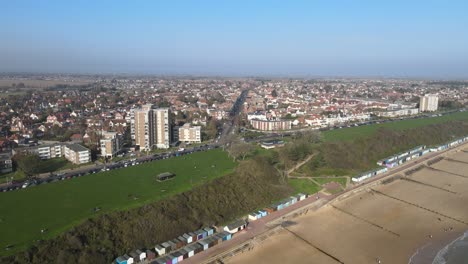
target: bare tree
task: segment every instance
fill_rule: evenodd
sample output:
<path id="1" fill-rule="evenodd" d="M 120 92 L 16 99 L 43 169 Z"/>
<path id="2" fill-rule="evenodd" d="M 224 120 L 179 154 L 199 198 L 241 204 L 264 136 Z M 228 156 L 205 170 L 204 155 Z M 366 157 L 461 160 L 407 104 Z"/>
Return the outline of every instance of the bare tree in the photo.
<path id="1" fill-rule="evenodd" d="M 229 148 L 228 151 L 229 155 L 235 160 L 242 158 L 243 161 L 249 153 L 250 154 L 254 149 L 253 145 L 246 143 L 242 141 L 237 141 L 239 142 L 233 142 Z"/>

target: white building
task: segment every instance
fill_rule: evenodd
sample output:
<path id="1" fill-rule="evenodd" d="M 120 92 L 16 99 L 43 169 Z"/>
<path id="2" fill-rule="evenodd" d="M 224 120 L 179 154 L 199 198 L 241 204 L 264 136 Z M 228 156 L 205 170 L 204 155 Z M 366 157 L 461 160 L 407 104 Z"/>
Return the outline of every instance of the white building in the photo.
<path id="1" fill-rule="evenodd" d="M 66 159 L 75 164 L 82 164 L 87 163 L 91 161 L 91 155 L 90 150 L 78 144 L 71 144 L 69 145 L 64 145 L 64 155 Z"/>
<path id="2" fill-rule="evenodd" d="M 178 129 L 178 134 L 179 140 L 180 142 L 189 143 L 201 143 L 201 127 L 199 126 L 193 126 L 193 127 L 189 124 L 187 123 Z"/>
<path id="3" fill-rule="evenodd" d="M 421 112 L 428 111 L 437 111 L 438 107 L 438 97 L 437 95 L 433 95 L 429 94 L 420 98 L 420 108 L 419 108 Z"/>

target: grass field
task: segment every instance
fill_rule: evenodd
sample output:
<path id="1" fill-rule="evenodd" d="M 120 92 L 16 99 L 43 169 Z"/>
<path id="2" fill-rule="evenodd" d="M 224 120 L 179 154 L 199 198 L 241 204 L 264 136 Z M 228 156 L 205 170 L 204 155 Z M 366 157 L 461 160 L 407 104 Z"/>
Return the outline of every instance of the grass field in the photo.
<path id="1" fill-rule="evenodd" d="M 316 193 L 322 189 L 322 187 L 307 179 L 289 179 L 288 182 L 290 186 L 292 186 L 297 193 L 312 194 Z"/>
<path id="2" fill-rule="evenodd" d="M 324 140 L 327 141 L 338 141 L 351 140 L 359 137 L 363 137 L 372 135 L 377 129 L 381 127 L 400 130 L 414 128 L 456 120 L 468 120 L 468 112 L 458 112 L 440 117 L 434 117 L 417 119 L 405 120 L 398 121 L 381 124 L 376 124 L 364 126 L 339 129 L 337 129 L 323 132 Z"/>
<path id="3" fill-rule="evenodd" d="M 191 189 L 193 185 L 198 185 L 233 171 L 236 165 L 222 150 L 213 150 L 206 152 L 201 152 L 179 157 L 148 163 L 132 167 L 89 175 L 82 177 L 5 193 L 0 193 L 0 255 L 10 254 L 14 251 L 24 249 L 38 239 L 50 238 L 95 215 L 94 208 L 100 208 L 99 214 L 111 211 L 122 210 L 139 206 Z M 163 182 L 157 182 L 155 178 L 158 174 L 166 171 L 176 173 L 176 178 Z M 3 249 L 8 245 L 13 245 L 11 252 Z M 47 229 L 47 233 L 41 234 L 40 229 Z"/>
<path id="4" fill-rule="evenodd" d="M 321 184 L 325 184 L 331 182 L 336 182 L 340 184 L 341 184 L 342 187 L 346 187 L 346 178 L 342 177 L 316 177 L 312 178 L 317 182 Z"/>

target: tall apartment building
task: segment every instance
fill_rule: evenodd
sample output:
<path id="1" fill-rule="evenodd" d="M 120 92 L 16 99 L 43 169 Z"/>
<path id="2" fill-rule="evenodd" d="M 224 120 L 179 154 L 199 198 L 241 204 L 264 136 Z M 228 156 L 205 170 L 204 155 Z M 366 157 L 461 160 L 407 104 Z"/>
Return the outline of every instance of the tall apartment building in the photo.
<path id="1" fill-rule="evenodd" d="M 201 127 L 199 126 L 193 126 L 193 128 L 190 124 L 186 123 L 181 127 L 178 128 L 178 137 L 179 141 L 186 143 L 201 143 Z"/>
<path id="2" fill-rule="evenodd" d="M 100 140 L 101 157 L 107 157 L 111 158 L 115 156 L 121 149 L 121 148 L 123 141 L 121 135 L 115 132 L 105 132 L 101 135 L 104 137 Z"/>
<path id="3" fill-rule="evenodd" d="M 153 105 L 148 104 L 139 109 L 134 110 L 132 116 L 131 127 L 132 139 L 136 145 L 137 145 L 143 150 L 149 150 L 155 147 L 160 148 L 169 148 L 171 139 L 171 127 L 170 112 L 169 108 L 153 108 Z"/>
<path id="4" fill-rule="evenodd" d="M 420 110 L 421 112 L 428 111 L 437 111 L 438 107 L 438 97 L 437 95 L 433 95 L 429 94 L 420 98 Z"/>
<path id="5" fill-rule="evenodd" d="M 164 148 L 166 149 L 170 147 L 171 139 L 171 130 L 170 113 L 170 109 L 168 108 L 159 108 L 153 110 L 155 116 L 156 124 L 155 129 L 156 127 L 156 147 L 159 148 Z"/>

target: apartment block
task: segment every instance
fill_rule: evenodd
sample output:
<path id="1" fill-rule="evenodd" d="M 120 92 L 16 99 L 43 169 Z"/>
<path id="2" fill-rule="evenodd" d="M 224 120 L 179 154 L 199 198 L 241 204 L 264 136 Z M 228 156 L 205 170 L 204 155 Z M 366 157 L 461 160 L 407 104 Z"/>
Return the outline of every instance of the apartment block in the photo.
<path id="1" fill-rule="evenodd" d="M 143 150 L 149 150 L 155 148 L 169 148 L 171 141 L 171 127 L 170 112 L 169 108 L 154 108 L 152 104 L 148 104 L 139 109 L 134 110 L 132 115 L 131 128 L 132 137 L 134 144 L 138 146 Z"/>
<path id="2" fill-rule="evenodd" d="M 64 155 L 66 159 L 75 164 L 82 164 L 87 163 L 91 161 L 91 154 L 90 150 L 78 144 L 71 144 L 69 145 L 64 145 Z"/>
<path id="3" fill-rule="evenodd" d="M 438 107 L 438 97 L 437 95 L 433 95 L 429 94 L 420 98 L 420 110 L 421 112 L 428 111 L 437 111 Z"/>
<path id="4" fill-rule="evenodd" d="M 201 127 L 199 126 L 192 126 L 188 123 L 183 125 L 183 126 L 178 128 L 178 138 L 180 142 L 189 143 L 201 143 Z"/>
<path id="5" fill-rule="evenodd" d="M 101 156 L 104 157 L 112 158 L 113 157 L 120 152 L 122 146 L 123 140 L 121 135 L 115 132 L 104 132 L 102 135 L 103 138 L 100 140 L 100 144 Z"/>

